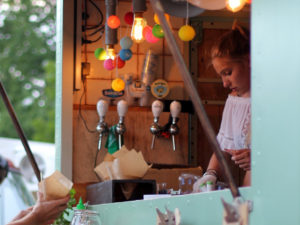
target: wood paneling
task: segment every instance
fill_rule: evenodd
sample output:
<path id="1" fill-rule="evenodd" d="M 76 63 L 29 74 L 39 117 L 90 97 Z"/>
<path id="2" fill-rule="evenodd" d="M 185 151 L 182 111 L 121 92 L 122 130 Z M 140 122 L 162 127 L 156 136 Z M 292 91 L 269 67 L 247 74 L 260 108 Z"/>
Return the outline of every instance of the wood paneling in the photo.
<path id="1" fill-rule="evenodd" d="M 203 29 L 203 38 L 201 44 L 199 44 L 198 49 L 198 81 L 197 85 L 199 94 L 202 100 L 215 101 L 221 102 L 218 104 L 212 105 L 214 104 L 205 105 L 205 110 L 217 135 L 220 125 L 223 111 L 224 106 L 220 103 L 225 102 L 228 95 L 229 91 L 224 88 L 221 80 L 216 73 L 213 68 L 211 64 L 210 50 L 214 42 L 220 35 L 229 30 L 221 29 Z M 205 170 L 206 169 L 213 151 L 210 146 L 210 144 L 200 124 L 199 123 L 197 135 L 198 133 L 198 162 L 201 167 Z"/>
<path id="2" fill-rule="evenodd" d="M 150 132 L 150 126 L 153 121 L 153 116 L 150 110 L 151 109 L 138 111 L 134 107 L 132 111 L 130 108 L 126 115 L 125 120 L 126 131 L 124 135 L 124 144 L 130 151 L 132 148 L 142 152 L 145 159 L 148 163 L 178 165 L 188 165 L 188 113 L 181 113 L 178 125 L 180 129 L 179 134 L 175 137 L 176 143 L 176 151 L 173 151 L 171 138 L 156 138 L 154 149 L 151 149 L 152 134 Z M 73 155 L 73 181 L 77 183 L 96 182 L 98 180 L 93 170 L 98 141 L 98 134 L 88 132 L 78 114 L 78 110 L 74 110 L 73 120 L 74 132 L 73 144 L 74 148 Z M 94 130 L 98 122 L 98 116 L 95 110 L 83 110 L 82 113 L 90 130 Z M 117 124 L 118 120 L 117 112 L 115 107 L 111 107 L 105 119 L 109 127 L 110 126 Z M 97 163 L 98 165 L 103 160 L 107 150 L 104 146 L 106 142 L 106 137 L 104 137 L 102 141 L 102 148 L 98 156 Z M 159 125 L 165 125 L 168 121 L 170 113 L 164 112 L 160 116 Z"/>

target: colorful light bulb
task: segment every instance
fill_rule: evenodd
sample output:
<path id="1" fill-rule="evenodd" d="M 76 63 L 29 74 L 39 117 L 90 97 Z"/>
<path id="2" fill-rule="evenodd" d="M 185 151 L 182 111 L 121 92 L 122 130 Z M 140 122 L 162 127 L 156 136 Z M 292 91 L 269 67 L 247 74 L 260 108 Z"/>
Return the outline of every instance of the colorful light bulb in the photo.
<path id="1" fill-rule="evenodd" d="M 151 43 L 155 43 L 160 40 L 158 39 L 160 38 L 155 37 L 152 32 L 152 27 L 148 26 L 143 30 L 143 34 L 147 42 Z"/>
<path id="2" fill-rule="evenodd" d="M 181 27 L 178 32 L 179 38 L 183 41 L 190 41 L 194 38 L 196 33 L 195 32 L 194 28 L 188 25 L 185 25 Z"/>
<path id="3" fill-rule="evenodd" d="M 158 24 L 157 24 L 153 26 L 152 32 L 154 36 L 158 38 L 162 38 L 164 37 L 164 33 L 162 27 Z"/>
<path id="4" fill-rule="evenodd" d="M 160 22 L 157 14 L 154 14 L 154 20 L 156 24 L 160 24 Z M 164 15 L 167 21 L 168 21 L 169 23 L 170 17 L 169 15 L 165 13 Z"/>
<path id="5" fill-rule="evenodd" d="M 147 23 L 145 19 L 143 17 L 141 12 L 136 12 L 134 16 L 134 19 L 131 32 L 131 38 L 134 42 L 139 43 L 140 43 L 144 40 L 143 33 L 143 29 L 146 27 Z"/>
<path id="6" fill-rule="evenodd" d="M 118 69 L 119 67 L 119 69 L 124 67 L 125 65 L 125 61 L 123 61 L 119 56 L 115 58 L 117 59 L 114 60 L 114 67 L 118 66 L 117 67 Z"/>
<path id="7" fill-rule="evenodd" d="M 127 36 L 123 37 L 120 41 L 120 45 L 122 49 L 130 49 L 132 46 L 133 42 L 131 38 Z"/>
<path id="8" fill-rule="evenodd" d="M 125 61 L 129 60 L 132 56 L 132 51 L 129 49 L 121 49 L 121 51 L 119 53 L 120 58 L 124 61 Z"/>
<path id="9" fill-rule="evenodd" d="M 116 91 L 120 91 L 124 90 L 125 86 L 125 82 L 121 79 L 119 78 L 117 78 L 112 81 L 112 85 L 111 85 L 113 90 Z"/>
<path id="10" fill-rule="evenodd" d="M 124 16 L 124 20 L 128 25 L 132 25 L 133 23 L 133 16 L 134 18 L 133 12 L 127 12 Z"/>
<path id="11" fill-rule="evenodd" d="M 106 61 L 105 59 L 103 65 L 106 70 L 112 70 L 116 67 L 115 66 L 114 60 L 110 59 L 106 59 Z"/>
<path id="12" fill-rule="evenodd" d="M 106 58 L 106 53 L 105 49 L 101 48 L 97 48 L 94 52 L 95 56 L 98 60 L 105 60 Z"/>
<path id="13" fill-rule="evenodd" d="M 120 20 L 116 15 L 113 15 L 109 16 L 107 20 L 107 24 L 111 29 L 115 29 L 119 27 L 120 25 Z"/>

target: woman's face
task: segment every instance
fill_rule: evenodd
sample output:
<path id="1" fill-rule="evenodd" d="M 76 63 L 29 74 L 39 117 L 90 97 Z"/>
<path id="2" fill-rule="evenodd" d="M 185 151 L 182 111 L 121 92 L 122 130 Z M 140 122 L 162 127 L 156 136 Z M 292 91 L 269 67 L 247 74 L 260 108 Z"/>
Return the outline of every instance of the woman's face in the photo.
<path id="1" fill-rule="evenodd" d="M 232 60 L 231 58 L 227 57 L 217 57 L 212 60 L 212 62 L 213 66 L 216 72 L 220 75 L 222 79 L 223 85 L 226 88 L 230 88 L 234 94 L 235 93 L 241 97 L 250 97 L 250 68 L 249 59 L 248 57 L 244 59 L 240 60 Z"/>

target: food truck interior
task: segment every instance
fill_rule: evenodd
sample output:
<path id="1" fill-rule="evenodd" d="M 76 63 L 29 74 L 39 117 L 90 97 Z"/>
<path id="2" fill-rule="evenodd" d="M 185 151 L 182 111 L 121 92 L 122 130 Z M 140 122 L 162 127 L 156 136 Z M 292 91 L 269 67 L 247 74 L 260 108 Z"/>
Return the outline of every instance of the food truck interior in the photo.
<path id="1" fill-rule="evenodd" d="M 254 146 L 252 155 L 253 181 L 251 187 L 240 189 L 243 199 L 254 203 L 251 213 L 251 224 L 284 224 L 285 219 L 279 215 L 286 205 L 291 204 L 289 222 L 296 224 L 299 207 L 293 200 L 300 198 L 294 189 L 299 187 L 299 179 L 293 179 L 293 173 L 284 174 L 278 170 L 278 161 L 285 168 L 300 169 L 296 167 L 299 154 L 286 148 L 286 155 L 281 151 L 283 147 L 282 143 L 294 143 L 293 134 L 289 135 L 284 131 L 288 124 L 294 134 L 299 132 L 299 126 L 295 127 L 300 109 L 296 105 L 290 106 L 286 100 L 277 104 L 270 100 L 270 96 L 280 100 L 289 98 L 295 102 L 300 97 L 295 84 L 298 79 L 299 65 L 287 60 L 289 54 L 294 57 L 299 45 L 292 47 L 299 32 L 295 29 L 290 29 L 299 18 L 298 11 L 290 9 L 290 15 L 274 21 L 271 17 L 272 12 L 278 13 L 278 17 L 285 15 L 279 4 L 268 5 L 267 2 L 247 3 L 240 11 L 233 13 L 227 9 L 205 10 L 181 6 L 176 8 L 174 2 L 163 8 L 170 16 L 164 16 L 162 27 L 168 22 L 168 28 L 161 30 L 153 12 L 161 10 L 157 0 L 146 1 L 146 7 L 141 6 L 139 1 L 117 1 L 91 1 L 78 0 L 73 2 L 57 2 L 57 29 L 58 33 L 57 52 L 57 118 L 56 122 L 57 168 L 72 181 L 77 192 L 76 198 L 82 197 L 84 201 L 88 200 L 89 189 L 93 189 L 93 199 L 113 189 L 124 194 L 125 198 L 130 188 L 139 186 L 139 192 L 146 189 L 139 185 L 155 180 L 159 187 L 165 182 L 165 189 L 179 190 L 179 180 L 185 174 L 202 175 L 206 168 L 213 150 L 208 140 L 206 133 L 195 112 L 197 108 L 191 95 L 181 68 L 186 66 L 214 130 L 218 131 L 227 93 L 222 87 L 222 83 L 210 65 L 209 50 L 214 40 L 233 26 L 236 22 L 256 32 L 251 41 L 251 55 L 253 111 L 252 125 Z M 179 208 L 181 214 L 182 224 L 216 224 L 223 220 L 223 208 L 220 199 L 232 201 L 232 197 L 236 197 L 231 186 L 230 191 L 224 190 L 207 193 L 181 195 L 167 198 L 144 201 L 128 201 L 120 203 L 90 205 L 90 209 L 99 211 L 103 224 L 152 224 L 156 222 L 156 209 L 170 208 L 175 211 Z M 131 27 L 128 23 L 128 12 L 135 11 L 137 6 L 144 9 L 135 16 L 143 16 L 152 31 L 146 40 L 140 43 L 138 39 L 131 45 L 124 38 L 130 35 Z M 188 23 L 195 29 L 195 35 L 192 40 L 184 41 L 186 36 L 177 35 L 181 28 Z M 106 26 L 108 19 L 107 11 L 120 17 L 120 24 L 109 31 Z M 279 75 L 279 61 L 288 64 L 286 79 L 273 80 L 274 74 Z M 279 195 L 289 179 L 293 180 L 293 194 Z M 274 92 L 272 85 L 289 85 L 285 93 Z M 118 187 L 118 182 L 123 178 L 137 184 Z M 179 51 L 185 62 L 185 65 L 179 63 L 174 53 Z M 274 185 L 274 170 L 282 178 L 278 185 Z M 178 47 L 171 43 L 168 29 L 172 31 Z M 284 107 L 289 109 L 291 116 L 282 119 Z M 283 48 L 279 43 L 280 38 L 291 41 Z M 280 24 L 282 31 L 271 28 L 275 23 Z M 277 55 L 274 49 L 275 44 L 282 53 Z M 239 180 L 239 173 L 232 173 L 233 178 Z M 99 186 L 105 180 L 109 180 L 109 185 Z M 118 169 L 116 173 L 109 169 L 115 165 Z M 280 160 L 286 158 L 287 153 L 291 154 L 289 160 Z M 103 50 L 106 54 L 103 61 L 101 57 Z M 278 129 L 274 129 L 274 120 L 276 120 Z M 294 95 L 289 94 L 294 87 Z M 153 28 L 157 28 L 155 36 Z M 294 2 L 299 8 L 299 3 Z M 114 62 L 114 57 L 119 59 Z"/>
<path id="2" fill-rule="evenodd" d="M 76 31 L 75 49 L 76 53 L 73 75 L 74 75 L 74 90 L 72 99 L 73 107 L 73 114 L 72 129 L 73 133 L 72 148 L 72 178 L 81 196 L 85 199 L 86 186 L 100 181 L 94 171 L 95 166 L 108 159 L 107 140 L 109 136 L 103 135 L 101 150 L 97 149 L 99 141 L 99 133 L 95 130 L 100 118 L 97 112 L 97 104 L 101 98 L 109 103 L 109 108 L 105 115 L 105 121 L 109 129 L 119 123 L 117 104 L 121 99 L 128 102 L 128 110 L 124 118 L 124 123 L 126 130 L 123 134 L 123 143 L 128 150 L 134 149 L 142 153 L 146 162 L 152 166 L 145 178 L 159 179 L 159 182 L 166 182 L 168 189 L 178 190 L 178 176 L 182 173 L 189 173 L 200 176 L 206 168 L 213 151 L 201 126 L 196 114 L 177 65 L 174 60 L 167 42 L 165 38 L 159 38 L 153 43 L 146 40 L 140 43 L 134 42 L 130 48 L 132 55 L 130 59 L 126 60 L 123 67 L 115 69 L 108 69 L 103 60 L 97 58 L 96 50 L 109 48 L 110 39 L 105 33 L 105 19 L 108 3 L 104 1 L 84 1 L 75 9 L 85 16 L 74 16 L 77 22 L 73 27 Z M 179 38 L 178 31 L 187 21 L 186 13 L 182 16 L 181 8 L 186 6 L 186 2 L 173 8 L 169 17 L 169 25 L 174 35 L 181 53 L 189 70 L 215 132 L 219 129 L 223 108 L 228 92 L 223 88 L 221 79 L 217 75 L 210 64 L 209 49 L 216 38 L 231 28 L 235 20 L 241 25 L 249 28 L 250 20 L 250 4 L 246 4 L 242 10 L 233 14 L 229 9 L 215 10 L 203 10 L 192 5 L 190 11 L 193 16 L 188 15 L 188 23 L 194 28 L 196 35 L 192 41 L 184 41 Z M 123 38 L 130 36 L 131 26 L 126 21 L 126 17 L 131 10 L 132 1 L 118 1 L 115 7 L 115 13 L 120 19 L 121 23 L 117 30 L 117 41 L 113 46 L 116 55 L 122 51 Z M 151 107 L 153 102 L 158 99 L 164 104 L 164 108 L 159 117 L 158 125 L 164 129 L 155 139 L 152 148 L 153 134 L 149 131 L 154 119 Z M 175 144 L 174 148 L 169 130 L 170 124 L 170 103 L 175 100 L 181 103 L 181 111 L 178 116 L 177 126 L 180 130 L 174 137 Z M 155 26 L 154 12 L 150 3 L 146 1 L 146 9 L 142 14 L 148 26 Z M 124 91 L 116 95 L 116 93 L 109 93 L 113 82 L 119 78 L 123 79 L 125 83 Z M 156 95 L 154 85 L 155 81 L 163 81 L 158 88 L 165 88 L 167 93 Z M 163 181 L 159 174 L 167 171 L 171 174 L 166 174 Z M 150 96 L 142 102 L 144 94 Z M 96 30 L 101 30 L 95 35 Z M 158 168 L 160 172 L 155 172 Z"/>

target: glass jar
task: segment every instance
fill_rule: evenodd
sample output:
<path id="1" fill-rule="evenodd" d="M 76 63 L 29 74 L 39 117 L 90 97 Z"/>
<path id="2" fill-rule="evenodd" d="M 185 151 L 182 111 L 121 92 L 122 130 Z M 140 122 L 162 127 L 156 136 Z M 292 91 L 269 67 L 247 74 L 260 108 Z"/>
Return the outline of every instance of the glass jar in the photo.
<path id="1" fill-rule="evenodd" d="M 184 173 L 180 175 L 178 179 L 179 181 L 179 185 L 180 193 L 183 194 L 188 194 L 193 192 L 193 184 L 201 177 L 192 174 Z"/>
<path id="2" fill-rule="evenodd" d="M 86 225 L 101 225 L 100 217 L 98 212 L 90 210 L 85 210 L 86 219 L 85 224 Z"/>
<path id="3" fill-rule="evenodd" d="M 74 209 L 74 213 L 71 223 L 71 225 L 85 225 L 86 223 L 86 210 L 82 210 Z"/>

